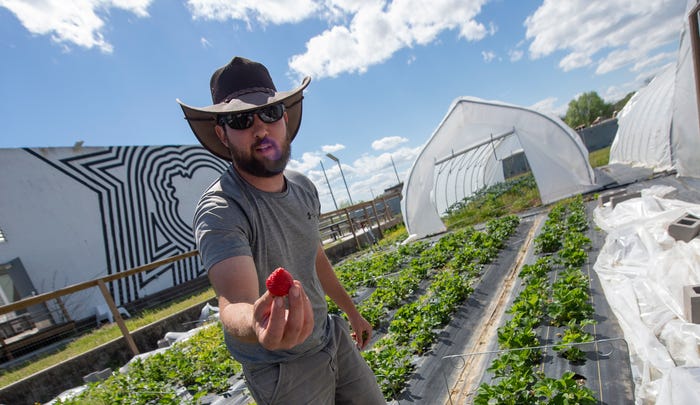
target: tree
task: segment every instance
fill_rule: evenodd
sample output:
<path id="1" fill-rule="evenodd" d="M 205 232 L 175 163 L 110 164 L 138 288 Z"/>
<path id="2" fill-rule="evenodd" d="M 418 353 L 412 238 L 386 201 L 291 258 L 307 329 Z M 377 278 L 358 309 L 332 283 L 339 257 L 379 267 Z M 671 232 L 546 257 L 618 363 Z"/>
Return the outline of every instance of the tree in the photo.
<path id="1" fill-rule="evenodd" d="M 635 93 L 636 92 L 630 92 L 622 99 L 613 104 L 613 110 L 618 112 L 619 113 L 620 112 Z"/>
<path id="2" fill-rule="evenodd" d="M 569 102 L 567 111 L 564 120 L 570 127 L 575 128 L 582 126 L 587 126 L 594 122 L 598 117 L 607 118 L 611 116 L 614 107 L 610 104 L 606 103 L 594 90 L 581 95 L 576 99 Z"/>

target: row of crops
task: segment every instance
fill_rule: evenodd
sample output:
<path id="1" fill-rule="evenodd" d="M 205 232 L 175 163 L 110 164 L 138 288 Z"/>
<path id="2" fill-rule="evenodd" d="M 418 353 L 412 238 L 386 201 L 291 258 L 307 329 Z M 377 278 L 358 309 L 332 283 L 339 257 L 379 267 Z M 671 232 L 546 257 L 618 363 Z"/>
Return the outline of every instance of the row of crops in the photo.
<path id="1" fill-rule="evenodd" d="M 485 265 L 495 258 L 504 243 L 517 227 L 519 219 L 516 215 L 488 221 L 482 231 L 469 227 L 449 234 L 432 243 L 423 241 L 371 253 L 361 258 L 345 262 L 336 268 L 338 277 L 358 303 L 358 308 L 377 331 L 378 339 L 362 354 L 377 376 L 382 390 L 387 399 L 397 398 L 414 371 L 414 357 L 425 354 L 436 341 L 438 331 L 448 323 L 458 307 L 470 294 Z M 206 395 L 226 395 L 234 381 L 232 377 L 240 372 L 240 366 L 227 354 L 220 327 L 204 328 L 189 339 L 150 356 L 136 359 L 129 364 L 128 371 L 116 371 L 105 381 L 88 385 L 79 395 L 54 402 L 61 404 L 107 403 L 140 404 L 150 403 L 167 404 L 200 403 Z M 329 301 L 330 312 L 339 310 Z"/>
<path id="2" fill-rule="evenodd" d="M 482 383 L 478 389 L 473 402 L 478 405 L 495 404 L 597 404 L 592 390 L 583 384 L 584 379 L 570 370 L 557 378 L 546 376 L 542 366 L 544 345 L 538 332 L 551 327 L 559 331 L 555 336 L 553 348 L 562 358 L 574 364 L 580 364 L 586 361 L 586 353 L 581 349 L 583 343 L 591 342 L 594 338 L 584 330 L 595 321 L 591 318 L 594 312 L 590 298 L 589 279 L 581 270 L 588 257 L 586 250 L 591 241 L 584 234 L 588 227 L 584 204 L 580 196 L 573 200 L 554 205 L 541 231 L 535 239 L 535 252 L 539 255 L 535 263 L 523 266 L 519 276 L 522 284 L 522 289 L 507 312 L 511 316 L 498 330 L 498 342 L 499 354 L 491 363 L 488 371 L 492 377 L 491 381 Z"/>
<path id="3" fill-rule="evenodd" d="M 459 306 L 473 292 L 473 285 L 481 274 L 485 264 L 492 261 L 519 223 L 518 216 L 509 216 L 487 222 L 483 232 L 470 227 L 446 235 L 433 244 L 419 242 L 406 246 L 401 246 L 397 250 L 376 255 L 368 259 L 351 262 L 338 268 L 339 279 L 356 295 L 362 295 L 362 289 L 372 289 L 371 294 L 359 303 L 358 310 L 383 336 L 362 354 L 377 377 L 381 389 L 387 399 L 395 399 L 404 388 L 414 369 L 413 359 L 426 353 L 436 341 L 439 332 L 449 322 Z"/>

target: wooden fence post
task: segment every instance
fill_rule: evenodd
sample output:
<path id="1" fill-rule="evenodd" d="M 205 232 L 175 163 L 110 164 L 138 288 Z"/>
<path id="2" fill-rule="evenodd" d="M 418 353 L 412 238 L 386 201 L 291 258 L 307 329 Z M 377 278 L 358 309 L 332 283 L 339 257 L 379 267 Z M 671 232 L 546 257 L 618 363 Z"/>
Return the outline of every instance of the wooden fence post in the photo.
<path id="1" fill-rule="evenodd" d="M 119 312 L 114 301 L 109 293 L 105 284 L 103 280 L 99 279 L 97 283 L 111 312 L 123 335 L 134 356 L 139 354 L 138 349 Z"/>

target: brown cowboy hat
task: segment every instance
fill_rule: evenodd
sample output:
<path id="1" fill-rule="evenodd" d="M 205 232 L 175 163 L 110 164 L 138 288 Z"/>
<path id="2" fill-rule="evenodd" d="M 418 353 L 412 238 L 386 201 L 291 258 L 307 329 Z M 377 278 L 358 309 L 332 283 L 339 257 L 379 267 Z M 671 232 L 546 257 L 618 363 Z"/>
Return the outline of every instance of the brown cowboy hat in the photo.
<path id="1" fill-rule="evenodd" d="M 288 117 L 287 130 L 291 140 L 295 138 L 301 124 L 303 91 L 311 81 L 309 77 L 304 78 L 301 86 L 293 90 L 285 92 L 278 92 L 266 67 L 259 63 L 240 57 L 234 57 L 228 64 L 216 70 L 212 76 L 210 83 L 213 105 L 200 108 L 189 106 L 177 99 L 191 128 L 202 145 L 216 156 L 231 161 L 229 150 L 220 141 L 215 132 L 218 116 L 234 112 L 243 112 L 257 109 L 264 106 L 280 102 L 284 103 Z"/>

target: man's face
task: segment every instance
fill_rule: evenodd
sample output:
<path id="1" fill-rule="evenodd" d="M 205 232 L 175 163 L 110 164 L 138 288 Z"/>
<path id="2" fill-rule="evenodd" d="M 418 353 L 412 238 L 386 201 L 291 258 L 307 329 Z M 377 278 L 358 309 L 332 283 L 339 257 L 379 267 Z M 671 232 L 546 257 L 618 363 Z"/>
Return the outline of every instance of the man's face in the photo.
<path id="1" fill-rule="evenodd" d="M 217 130 L 217 134 L 221 132 L 220 139 L 229 150 L 235 166 L 240 170 L 257 177 L 272 177 L 283 172 L 289 160 L 291 153 L 291 141 L 287 135 L 287 115 L 285 112 L 283 119 L 270 123 L 264 123 L 256 114 L 253 125 L 249 128 L 241 130 L 232 129 L 227 125 L 221 127 L 222 131 Z"/>

